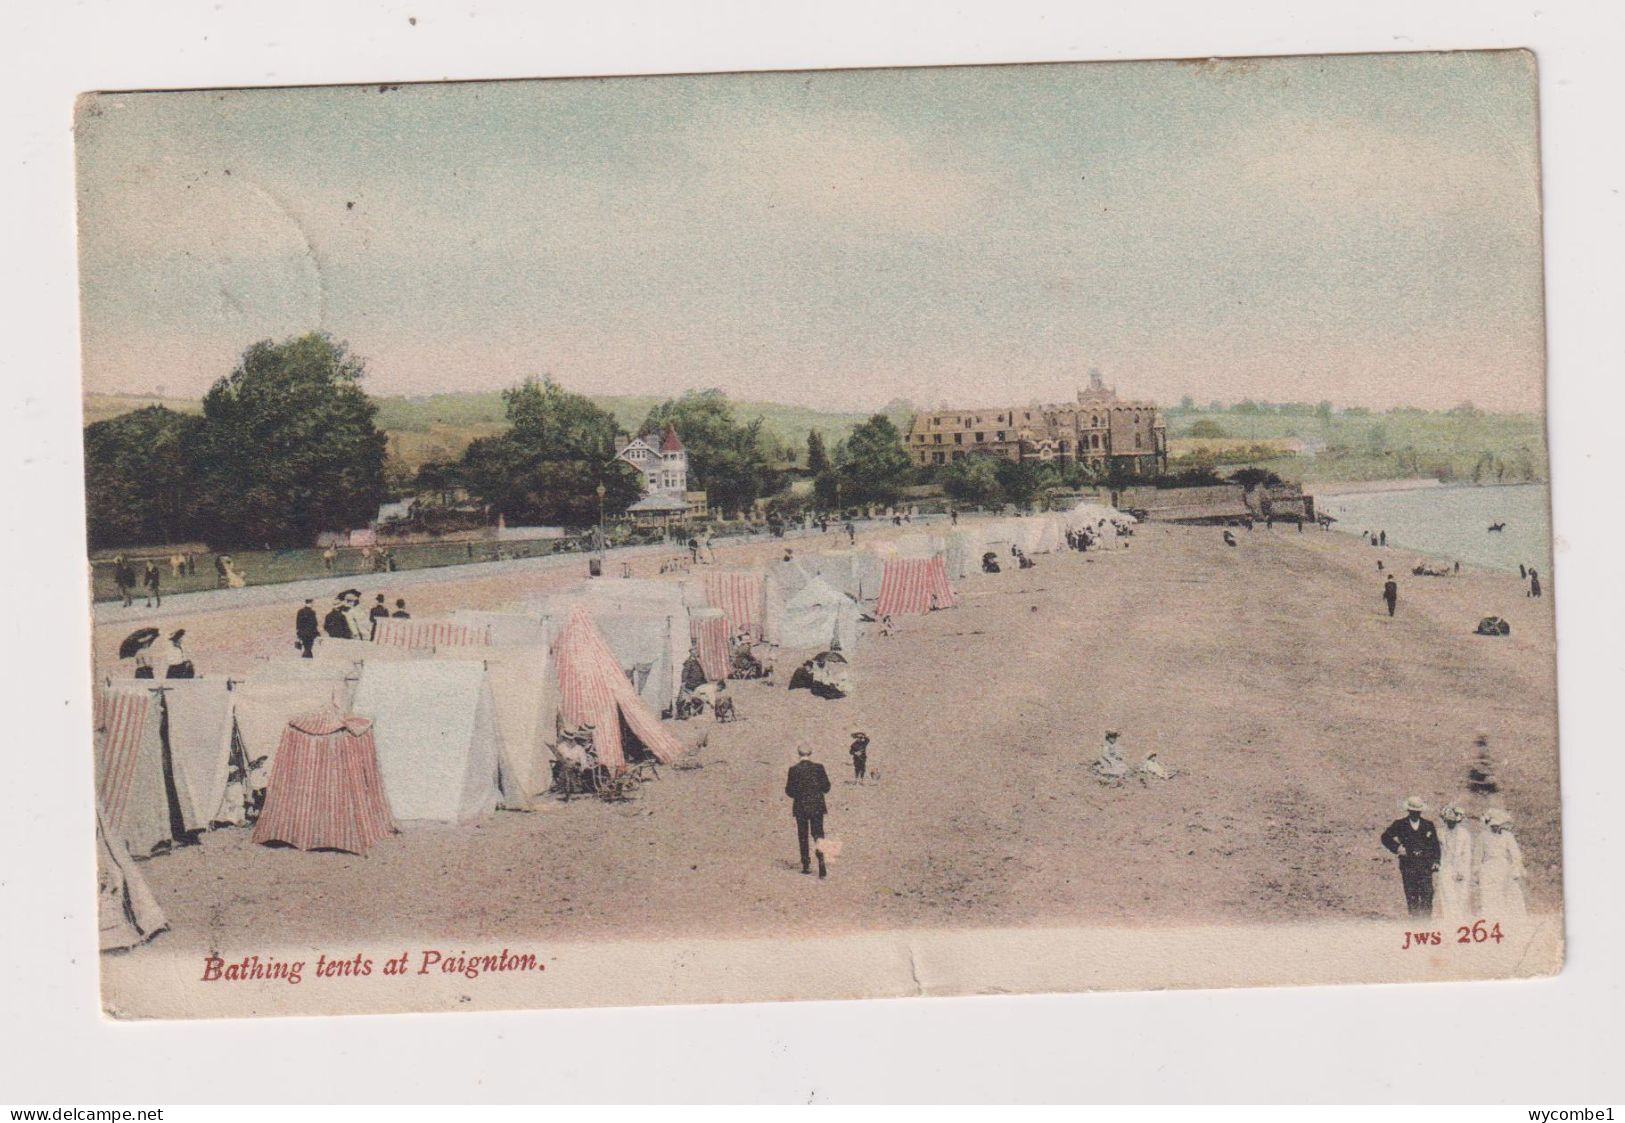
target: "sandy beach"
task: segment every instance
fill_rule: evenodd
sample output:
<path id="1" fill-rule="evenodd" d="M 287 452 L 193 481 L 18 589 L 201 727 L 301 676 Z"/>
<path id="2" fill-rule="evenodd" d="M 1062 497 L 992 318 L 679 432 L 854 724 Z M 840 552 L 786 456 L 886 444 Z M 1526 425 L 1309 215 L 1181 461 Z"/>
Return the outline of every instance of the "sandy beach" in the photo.
<path id="1" fill-rule="evenodd" d="M 682 724 L 685 740 L 709 734 L 699 770 L 665 770 L 630 803 L 549 803 L 535 813 L 499 813 L 472 826 L 416 828 L 381 842 L 368 857 L 254 847 L 246 829 L 213 830 L 200 844 L 141 864 L 172 929 L 130 955 L 393 936 L 450 940 L 816 935 L 926 926 L 1259 924 L 1402 918 L 1399 876 L 1376 839 L 1407 794 L 1461 801 L 1475 731 L 1488 731 L 1506 806 L 1516 815 L 1534 911 L 1561 905 L 1552 601 L 1526 599 L 1518 579 L 1488 570 L 1435 579 L 1409 577 L 1407 551 L 1374 549 L 1346 535 L 1257 528 L 1226 549 L 1217 530 L 1146 524 L 1122 550 L 1040 556 L 1036 568 L 960 581 L 961 608 L 903 620 L 895 637 L 868 636 L 855 661 L 856 694 L 835 702 L 748 682 L 735 686 L 742 722 Z M 202 673 L 245 673 L 259 653 L 291 651 L 295 593 L 286 603 L 173 617 Z M 828 881 L 800 876 L 783 774 L 805 738 L 834 778 L 828 826 L 836 856 Z M 585 565 L 417 584 L 408 593 L 415 616 L 505 605 L 531 590 L 560 587 L 583 577 Z M 1180 773 L 1169 782 L 1103 787 L 1087 771 L 1107 727 L 1122 730 L 1124 754 L 1135 763 L 1151 750 Z M 853 729 L 871 734 L 870 783 L 853 784 L 844 749 Z M 724 566 L 780 555 L 786 543 L 769 541 L 718 550 Z M 1376 558 L 1401 571 L 1399 613 L 1386 616 Z M 126 622 L 97 627 L 97 673 L 107 673 Z M 1513 624 L 1509 638 L 1474 636 L 1476 620 L 1495 613 Z"/>

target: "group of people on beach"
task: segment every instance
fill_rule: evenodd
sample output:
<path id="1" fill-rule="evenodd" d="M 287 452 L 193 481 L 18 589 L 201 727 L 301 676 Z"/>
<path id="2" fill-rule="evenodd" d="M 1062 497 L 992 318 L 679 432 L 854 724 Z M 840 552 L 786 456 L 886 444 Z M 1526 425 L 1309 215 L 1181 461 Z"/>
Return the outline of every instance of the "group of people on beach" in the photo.
<path id="1" fill-rule="evenodd" d="M 1523 919 L 1528 914 L 1524 893 L 1525 865 L 1514 831 L 1512 815 L 1505 808 L 1491 807 L 1478 816 L 1483 826 L 1475 840 L 1465 813 L 1457 804 L 1445 805 L 1439 813 L 1442 830 L 1424 816 L 1428 806 L 1420 796 L 1411 796 L 1403 804 L 1404 816 L 1390 824 L 1380 837 L 1381 845 L 1397 857 L 1407 911 L 1412 918 L 1454 920 L 1476 917 L 1498 923 Z"/>
<path id="2" fill-rule="evenodd" d="M 348 640 L 354 639 L 371 641 L 375 638 L 378 620 L 391 618 L 406 619 L 410 617 L 404 598 L 396 598 L 392 612 L 383 593 L 376 594 L 374 604 L 365 613 L 361 608 L 362 593 L 355 589 L 348 589 L 338 594 L 324 617 L 318 621 L 314 598 L 307 598 L 296 614 L 295 625 L 296 645 L 304 658 L 313 658 L 315 644 L 324 633 L 330 638 Z"/>

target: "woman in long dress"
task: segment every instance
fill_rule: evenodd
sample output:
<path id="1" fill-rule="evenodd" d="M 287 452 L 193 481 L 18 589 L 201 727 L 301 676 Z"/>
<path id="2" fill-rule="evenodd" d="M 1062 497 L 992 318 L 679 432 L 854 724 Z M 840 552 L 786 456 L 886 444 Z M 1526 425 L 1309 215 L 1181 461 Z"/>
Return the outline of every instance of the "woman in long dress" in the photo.
<path id="1" fill-rule="evenodd" d="M 1441 920 L 1456 920 L 1470 917 L 1472 912 L 1473 858 L 1474 844 L 1460 807 L 1449 805 L 1440 810 L 1441 829 L 1438 836 L 1441 850 L 1439 868 L 1435 878 L 1434 917 Z"/>
<path id="2" fill-rule="evenodd" d="M 1522 920 L 1527 914 L 1523 885 L 1525 870 L 1521 850 L 1513 834 L 1511 814 L 1499 809 L 1492 809 L 1483 816 L 1486 830 L 1480 834 L 1476 856 L 1478 876 L 1480 914 L 1488 921 Z"/>

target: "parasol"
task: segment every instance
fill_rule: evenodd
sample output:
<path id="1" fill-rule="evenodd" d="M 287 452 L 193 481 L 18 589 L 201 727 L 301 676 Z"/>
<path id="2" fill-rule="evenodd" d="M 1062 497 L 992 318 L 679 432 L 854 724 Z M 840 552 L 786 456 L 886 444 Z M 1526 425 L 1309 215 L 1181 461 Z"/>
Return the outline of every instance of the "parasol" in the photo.
<path id="1" fill-rule="evenodd" d="M 158 628 L 146 627 L 133 632 L 123 640 L 120 646 L 118 655 L 119 659 L 128 659 L 154 642 L 160 634 Z"/>

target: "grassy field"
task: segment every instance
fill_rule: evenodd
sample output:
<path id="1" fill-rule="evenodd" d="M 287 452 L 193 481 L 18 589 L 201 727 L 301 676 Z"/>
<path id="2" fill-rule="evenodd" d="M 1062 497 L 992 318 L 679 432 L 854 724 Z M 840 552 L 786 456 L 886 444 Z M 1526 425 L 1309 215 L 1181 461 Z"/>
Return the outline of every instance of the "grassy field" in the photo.
<path id="1" fill-rule="evenodd" d="M 1488 483 L 1536 481 L 1548 478 L 1544 420 L 1540 415 L 1395 410 L 1386 412 L 1338 411 L 1317 416 L 1313 411 L 1166 410 L 1172 464 L 1177 467 L 1238 463 L 1234 451 L 1255 444 L 1269 446 L 1294 440 L 1302 442 L 1302 451 L 1246 460 L 1289 479 L 1306 482 L 1431 477 L 1447 481 Z"/>
<path id="2" fill-rule="evenodd" d="M 418 398 L 378 397 L 378 426 L 388 434 L 390 455 L 412 470 L 426 462 L 456 460 L 474 439 L 502 432 L 507 426 L 501 392 L 432 395 Z M 798 459 L 804 458 L 808 431 L 819 428 L 829 449 L 848 436 L 856 425 L 868 419 L 869 414 L 832 412 L 768 402 L 734 401 L 735 416 L 744 422 L 760 417 L 766 430 L 783 445 L 795 451 Z M 130 395 L 87 395 L 84 400 L 86 425 L 151 405 L 161 405 L 180 412 L 199 413 L 200 401 Z M 663 398 L 648 396 L 592 396 L 593 402 L 612 413 L 623 428 L 634 433 Z M 894 409 L 887 413 L 900 427 L 907 427 L 908 412 Z"/>

